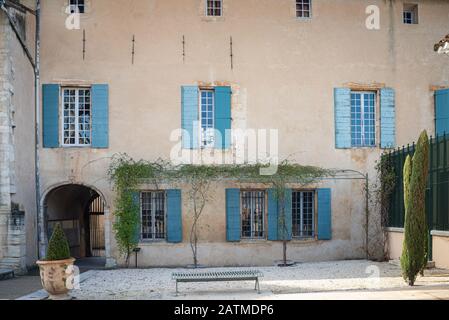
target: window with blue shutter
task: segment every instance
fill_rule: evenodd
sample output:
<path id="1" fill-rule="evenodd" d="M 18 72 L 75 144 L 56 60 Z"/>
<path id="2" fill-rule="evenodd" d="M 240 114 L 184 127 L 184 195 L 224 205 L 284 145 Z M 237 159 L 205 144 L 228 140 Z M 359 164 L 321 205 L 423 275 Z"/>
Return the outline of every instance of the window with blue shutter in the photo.
<path id="1" fill-rule="evenodd" d="M 380 90 L 380 95 L 381 103 L 380 101 L 381 121 L 380 125 L 381 127 L 381 148 L 394 148 L 396 145 L 396 123 L 395 98 L 395 94 L 394 89 L 390 88 L 384 88 Z"/>
<path id="2" fill-rule="evenodd" d="M 97 84 L 92 86 L 91 90 L 92 92 L 92 148 L 109 148 L 109 86 L 106 84 Z"/>
<path id="3" fill-rule="evenodd" d="M 331 189 L 317 189 L 318 205 L 318 229 L 317 231 L 319 240 L 332 240 L 332 214 L 331 193 Z"/>
<path id="4" fill-rule="evenodd" d="M 56 84 L 45 84 L 42 86 L 43 114 L 43 148 L 58 148 L 60 144 L 59 143 L 59 111 L 60 103 L 59 99 L 60 95 L 60 86 Z"/>
<path id="5" fill-rule="evenodd" d="M 213 88 L 201 89 L 197 86 L 182 86 L 182 130 L 183 128 L 182 144 L 184 149 L 212 148 L 219 149 L 229 149 L 231 144 L 231 99 L 232 93 L 230 87 L 220 86 Z"/>
<path id="6" fill-rule="evenodd" d="M 182 127 L 183 131 L 182 140 L 182 144 L 184 149 L 198 149 L 199 143 L 198 131 L 199 131 L 198 125 L 199 121 L 199 88 L 196 86 L 182 86 Z"/>
<path id="7" fill-rule="evenodd" d="M 181 243 L 183 240 L 182 214 L 182 199 L 181 190 L 175 189 L 167 190 L 167 242 L 172 243 Z"/>
<path id="8" fill-rule="evenodd" d="M 334 91 L 335 132 L 335 140 L 336 148 L 339 149 L 351 148 L 351 90 L 348 88 L 335 88 Z"/>
<path id="9" fill-rule="evenodd" d="M 241 239 L 241 228 L 240 193 L 240 189 L 226 189 L 226 233 L 228 242 L 239 242 Z"/>
<path id="10" fill-rule="evenodd" d="M 230 87 L 215 87 L 215 127 L 217 134 L 215 138 L 215 149 L 229 149 L 231 144 L 231 97 L 232 93 Z"/>
<path id="11" fill-rule="evenodd" d="M 449 134 L 449 89 L 445 89 L 443 90 L 439 90 L 435 92 L 435 131 L 438 136 L 445 134 Z"/>

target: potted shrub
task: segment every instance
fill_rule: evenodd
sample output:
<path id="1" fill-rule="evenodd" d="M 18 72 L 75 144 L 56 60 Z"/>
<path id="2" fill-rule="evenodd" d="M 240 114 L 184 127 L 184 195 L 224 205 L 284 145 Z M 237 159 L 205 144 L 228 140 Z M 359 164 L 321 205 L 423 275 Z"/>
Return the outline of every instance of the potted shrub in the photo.
<path id="1" fill-rule="evenodd" d="M 67 279 L 72 276 L 73 266 L 75 259 L 71 257 L 68 241 L 60 224 L 57 224 L 54 230 L 48 246 L 47 255 L 45 259 L 41 261 L 36 261 L 40 269 L 40 275 L 43 288 L 48 292 L 51 300 L 66 300 L 70 299 Z"/>

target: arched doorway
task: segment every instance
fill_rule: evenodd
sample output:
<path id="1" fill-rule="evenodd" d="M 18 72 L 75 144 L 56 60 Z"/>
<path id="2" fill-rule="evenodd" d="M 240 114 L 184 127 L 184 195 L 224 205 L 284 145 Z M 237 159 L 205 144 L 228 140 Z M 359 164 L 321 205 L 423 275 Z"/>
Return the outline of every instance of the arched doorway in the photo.
<path id="1" fill-rule="evenodd" d="M 49 240 L 56 224 L 60 223 L 68 239 L 72 256 L 76 258 L 84 258 L 91 257 L 104 258 L 106 253 L 105 240 L 104 217 L 104 200 L 100 194 L 93 189 L 86 186 L 73 184 L 70 184 L 57 187 L 49 192 L 44 200 L 45 233 Z"/>

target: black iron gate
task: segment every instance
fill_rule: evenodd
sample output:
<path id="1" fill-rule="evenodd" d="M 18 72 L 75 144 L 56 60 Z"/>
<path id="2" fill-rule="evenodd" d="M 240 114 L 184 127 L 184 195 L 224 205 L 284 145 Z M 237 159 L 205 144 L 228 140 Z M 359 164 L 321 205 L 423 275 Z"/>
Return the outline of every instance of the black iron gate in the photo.
<path id="1" fill-rule="evenodd" d="M 105 242 L 104 219 L 104 203 L 100 196 L 99 196 L 91 202 L 89 209 L 89 247 L 90 253 L 92 257 L 105 257 Z"/>

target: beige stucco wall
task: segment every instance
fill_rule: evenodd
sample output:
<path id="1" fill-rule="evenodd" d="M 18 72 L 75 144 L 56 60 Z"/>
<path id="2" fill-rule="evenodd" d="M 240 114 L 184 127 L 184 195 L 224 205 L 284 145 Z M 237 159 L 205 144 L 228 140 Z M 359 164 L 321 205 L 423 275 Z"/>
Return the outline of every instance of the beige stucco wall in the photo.
<path id="1" fill-rule="evenodd" d="M 397 127 L 397 143 L 404 144 L 414 140 L 422 129 L 434 132 L 433 93 L 429 89 L 431 85 L 449 85 L 448 58 L 433 53 L 433 44 L 446 34 L 449 3 L 437 0 L 420 3 L 420 25 L 402 25 L 402 1 L 314 0 L 313 19 L 305 21 L 295 19 L 294 0 L 241 1 L 225 0 L 224 18 L 208 19 L 203 17 L 203 0 L 170 1 L 152 0 L 116 1 L 90 0 L 88 12 L 81 18 L 81 30 L 69 30 L 65 28 L 64 0 L 53 0 L 42 3 L 42 82 L 71 85 L 99 83 L 108 83 L 110 87 L 110 149 L 104 150 L 71 148 L 41 150 L 43 191 L 64 183 L 79 183 L 94 187 L 104 195 L 108 207 L 113 211 L 114 194 L 105 174 L 111 157 L 116 152 L 125 152 L 137 159 L 169 158 L 174 143 L 169 140 L 171 132 L 180 127 L 181 117 L 180 86 L 185 85 L 219 81 L 228 82 L 239 88 L 239 95 L 233 103 L 233 114 L 239 112 L 232 128 L 279 128 L 280 156 L 299 163 L 331 168 L 352 169 L 369 173 L 374 178 L 374 165 L 382 151 L 378 149 L 335 150 L 333 89 L 351 82 L 363 84 L 380 83 L 396 89 Z M 323 183 L 333 188 L 333 206 L 334 240 L 324 243 L 294 244 L 291 253 L 298 260 L 353 258 L 363 257 L 364 232 L 361 227 L 364 216 L 364 198 L 360 182 Z M 201 254 L 206 256 L 203 263 L 266 264 L 280 257 L 279 245 L 270 243 L 252 243 L 239 246 L 225 243 L 224 184 L 217 188 L 218 195 L 206 210 L 203 223 L 212 226 L 212 232 L 204 232 Z M 185 264 L 190 254 L 188 244 L 176 245 L 144 245 L 143 264 Z M 371 4 L 379 5 L 381 13 L 381 30 L 372 31 L 365 28 L 365 7 Z M 134 34 L 136 39 L 135 64 L 131 64 L 131 41 Z M 233 39 L 234 69 L 230 68 L 230 35 Z M 86 59 L 82 60 L 83 28 L 86 34 Z M 184 35 L 186 54 L 183 64 L 182 43 Z M 185 212 L 185 235 L 190 219 Z M 112 240 L 112 255 L 118 255 Z M 110 230 L 110 215 L 105 229 Z M 256 252 L 264 254 L 251 259 Z"/>
<path id="2" fill-rule="evenodd" d="M 435 261 L 435 266 L 438 268 L 444 268 L 449 269 L 449 234 L 448 232 L 446 236 L 432 236 L 433 244 L 433 251 L 432 253 L 433 257 L 433 261 Z"/>
<path id="3" fill-rule="evenodd" d="M 397 260 L 401 258 L 404 238 L 404 234 L 403 231 L 402 231 L 396 230 L 398 231 L 387 231 L 387 251 L 388 249 L 389 258 L 393 260 Z"/>
<path id="4" fill-rule="evenodd" d="M 432 260 L 437 268 L 449 268 L 449 232 L 444 232 L 432 231 Z M 404 233 L 400 229 L 394 230 L 394 228 L 387 231 L 387 235 L 388 241 L 387 240 L 388 251 L 390 259 L 397 260 L 401 258 L 404 238 Z"/>

